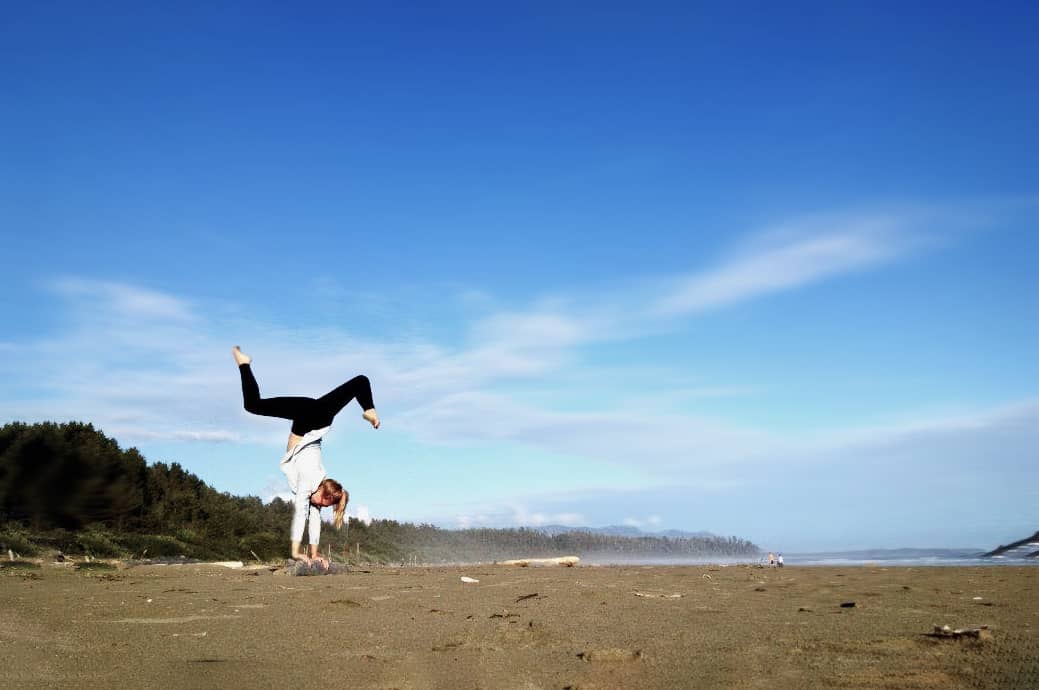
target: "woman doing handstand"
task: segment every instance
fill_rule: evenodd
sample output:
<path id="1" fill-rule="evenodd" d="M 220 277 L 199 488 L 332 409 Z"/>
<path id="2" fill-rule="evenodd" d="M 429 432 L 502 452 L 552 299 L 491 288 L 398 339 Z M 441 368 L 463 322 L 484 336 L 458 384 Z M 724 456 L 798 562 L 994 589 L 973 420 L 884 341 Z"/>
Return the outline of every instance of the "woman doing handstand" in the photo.
<path id="1" fill-rule="evenodd" d="M 378 430 L 380 423 L 374 407 L 370 382 L 366 376 L 360 374 L 320 398 L 290 397 L 260 398 L 259 388 L 251 369 L 251 358 L 234 346 L 233 353 L 240 372 L 245 410 L 254 414 L 293 420 L 286 451 L 280 462 L 294 496 L 294 507 L 291 531 L 291 558 L 310 562 L 313 558 L 327 568 L 328 563 L 320 557 L 318 547 L 320 536 L 320 511 L 322 507 L 334 506 L 335 527 L 341 530 L 349 494 L 338 481 L 327 477 L 321 458 L 321 439 L 329 429 L 336 414 L 355 397 L 363 410 L 363 418 Z M 309 521 L 309 558 L 300 550 L 305 525 Z"/>

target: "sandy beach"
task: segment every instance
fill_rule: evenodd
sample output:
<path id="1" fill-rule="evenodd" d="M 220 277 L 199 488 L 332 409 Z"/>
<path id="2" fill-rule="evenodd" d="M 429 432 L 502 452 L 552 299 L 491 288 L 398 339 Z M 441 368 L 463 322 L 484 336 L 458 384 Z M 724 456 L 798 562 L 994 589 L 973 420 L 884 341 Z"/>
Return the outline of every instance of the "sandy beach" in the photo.
<path id="1" fill-rule="evenodd" d="M 123 567 L 107 571 L 82 571 L 69 564 L 45 564 L 37 569 L 0 568 L 0 652 L 3 687 L 212 687 L 481 688 L 582 688 L 801 687 L 874 688 L 1039 687 L 1039 567 L 788 567 L 776 570 L 749 566 L 520 568 L 500 565 L 356 569 L 341 575 L 302 578 L 263 568 L 234 570 L 207 564 Z M 957 629 L 986 627 L 981 639 L 931 637 L 935 625 Z"/>

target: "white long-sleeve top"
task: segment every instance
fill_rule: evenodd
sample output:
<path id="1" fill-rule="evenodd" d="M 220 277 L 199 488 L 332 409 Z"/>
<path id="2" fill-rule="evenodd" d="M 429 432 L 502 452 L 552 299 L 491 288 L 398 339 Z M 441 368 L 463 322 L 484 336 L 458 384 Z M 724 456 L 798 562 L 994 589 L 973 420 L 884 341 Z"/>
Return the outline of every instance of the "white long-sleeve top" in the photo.
<path id="1" fill-rule="evenodd" d="M 294 508 L 291 529 L 291 541 L 301 543 L 304 530 L 304 524 L 309 522 L 308 534 L 310 545 L 319 544 L 321 530 L 320 509 L 310 503 L 310 498 L 327 475 L 321 459 L 321 439 L 331 427 L 327 426 L 306 433 L 297 445 L 285 453 L 280 462 L 280 467 L 287 477 L 289 485 L 294 495 Z"/>

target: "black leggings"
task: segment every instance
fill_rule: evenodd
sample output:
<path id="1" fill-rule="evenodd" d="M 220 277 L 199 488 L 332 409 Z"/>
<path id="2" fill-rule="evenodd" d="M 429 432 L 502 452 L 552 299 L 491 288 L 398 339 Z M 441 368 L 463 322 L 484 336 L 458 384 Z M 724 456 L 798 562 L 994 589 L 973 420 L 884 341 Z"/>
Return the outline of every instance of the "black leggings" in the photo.
<path id="1" fill-rule="evenodd" d="M 244 403 L 244 407 L 249 413 L 292 420 L 292 433 L 301 436 L 309 431 L 330 425 L 335 415 L 355 397 L 364 411 L 375 408 L 369 379 L 364 375 L 358 375 L 320 398 L 316 399 L 304 397 L 280 397 L 261 399 L 258 385 L 249 364 L 241 364 L 239 368 L 241 377 Z"/>

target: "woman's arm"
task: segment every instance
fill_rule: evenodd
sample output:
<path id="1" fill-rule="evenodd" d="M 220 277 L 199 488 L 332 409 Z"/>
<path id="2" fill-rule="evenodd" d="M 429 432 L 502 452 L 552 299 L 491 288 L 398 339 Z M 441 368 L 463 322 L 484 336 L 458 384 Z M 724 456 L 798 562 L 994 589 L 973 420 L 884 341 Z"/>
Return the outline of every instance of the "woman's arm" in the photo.
<path id="1" fill-rule="evenodd" d="M 319 547 L 315 544 L 310 544 L 310 561 L 316 561 L 326 568 L 329 566 L 330 561 L 320 555 L 319 551 Z"/>
<path id="2" fill-rule="evenodd" d="M 290 533 L 292 558 L 302 560 L 307 560 L 307 558 L 301 551 L 301 544 L 310 504 L 309 497 L 302 489 L 295 493 L 294 497 L 293 514 Z"/>
<path id="3" fill-rule="evenodd" d="M 292 541 L 291 546 L 292 558 L 295 560 L 300 560 L 309 563 L 311 559 L 304 554 L 301 549 L 301 541 Z"/>

